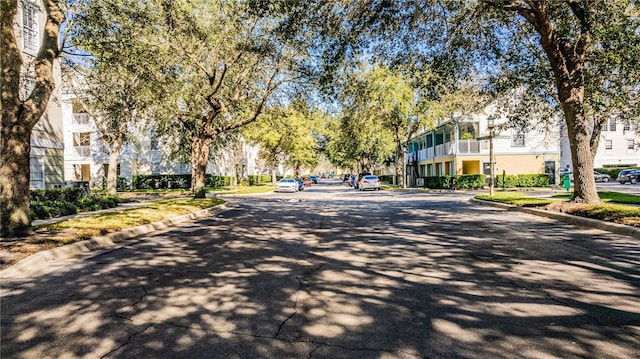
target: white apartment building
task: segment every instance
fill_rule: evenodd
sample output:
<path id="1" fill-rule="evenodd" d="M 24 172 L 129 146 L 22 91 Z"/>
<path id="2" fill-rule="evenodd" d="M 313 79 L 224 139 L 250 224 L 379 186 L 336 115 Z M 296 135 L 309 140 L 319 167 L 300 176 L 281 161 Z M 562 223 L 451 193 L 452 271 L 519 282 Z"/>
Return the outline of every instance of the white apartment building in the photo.
<path id="1" fill-rule="evenodd" d="M 64 125 L 64 180 L 69 185 L 76 182 L 88 183 L 91 189 L 101 189 L 105 187 L 109 156 L 108 149 L 102 142 L 99 130 L 88 114 L 80 111 L 79 106 L 74 106 L 75 94 L 71 91 L 64 91 L 62 98 L 62 114 Z M 191 174 L 191 164 L 171 160 L 162 143 L 162 139 L 156 136 L 148 129 L 139 129 L 133 128 L 134 137 L 141 140 L 136 144 L 126 143 L 122 148 L 118 165 L 118 175 L 125 178 L 129 185 L 132 181 L 133 176 L 140 175 Z M 226 176 L 238 176 L 243 179 L 251 175 L 258 175 L 258 170 L 264 175 L 270 174 L 270 168 L 259 165 L 258 153 L 259 147 L 247 143 L 240 139 L 235 143 L 220 149 L 213 154 L 206 170 L 207 174 Z M 281 174 L 286 172 L 280 165 L 276 173 Z"/>
<path id="2" fill-rule="evenodd" d="M 640 123 L 635 124 L 623 123 L 612 117 L 603 128 L 596 155 L 594 158 L 594 168 L 616 168 L 629 167 L 636 168 L 640 167 L 640 132 L 637 127 Z M 566 125 L 562 128 L 563 134 L 561 141 L 561 167 L 565 169 L 567 165 L 572 166 L 572 160 L 567 133 Z"/>

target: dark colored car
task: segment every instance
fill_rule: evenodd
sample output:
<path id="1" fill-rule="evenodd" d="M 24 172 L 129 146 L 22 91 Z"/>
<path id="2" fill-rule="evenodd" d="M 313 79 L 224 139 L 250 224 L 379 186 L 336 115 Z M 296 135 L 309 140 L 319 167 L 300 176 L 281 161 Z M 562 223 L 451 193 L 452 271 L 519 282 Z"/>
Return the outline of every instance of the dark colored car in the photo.
<path id="1" fill-rule="evenodd" d="M 620 171 L 618 175 L 617 180 L 620 184 L 624 184 L 628 182 L 632 184 L 636 184 L 640 179 L 640 169 L 631 169 L 627 170 L 624 170 Z"/>
<path id="2" fill-rule="evenodd" d="M 302 179 L 300 178 L 296 178 L 296 180 L 298 184 L 298 190 L 300 191 L 304 190 L 304 183 Z"/>
<path id="3" fill-rule="evenodd" d="M 309 179 L 311 179 L 313 184 L 317 184 L 318 182 L 318 176 L 309 176 Z"/>

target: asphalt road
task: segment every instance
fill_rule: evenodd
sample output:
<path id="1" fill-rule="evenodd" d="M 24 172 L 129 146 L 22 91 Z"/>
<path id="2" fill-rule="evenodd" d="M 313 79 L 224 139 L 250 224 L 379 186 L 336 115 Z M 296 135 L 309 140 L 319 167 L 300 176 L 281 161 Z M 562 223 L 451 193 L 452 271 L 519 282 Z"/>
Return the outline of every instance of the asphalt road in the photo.
<path id="1" fill-rule="evenodd" d="M 2 280 L 0 291 L 1 358 L 553 358 L 640 358 L 640 245 L 632 238 L 575 226 L 540 217 L 471 203 L 463 193 L 390 192 L 355 192 L 339 182 L 326 182 L 295 194 L 274 194 L 230 199 L 230 211 L 130 241 L 120 248 L 100 252 L 88 258 L 70 260 L 64 268 L 32 278 Z"/>

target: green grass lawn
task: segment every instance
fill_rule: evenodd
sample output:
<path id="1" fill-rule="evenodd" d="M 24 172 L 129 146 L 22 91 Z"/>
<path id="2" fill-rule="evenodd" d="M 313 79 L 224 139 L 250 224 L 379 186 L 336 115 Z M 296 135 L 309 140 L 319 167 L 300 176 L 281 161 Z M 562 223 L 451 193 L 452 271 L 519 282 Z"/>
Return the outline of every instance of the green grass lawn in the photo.
<path id="1" fill-rule="evenodd" d="M 623 193 L 610 191 L 598 191 L 599 197 L 605 202 L 609 202 L 623 204 L 629 204 L 640 205 L 640 196 Z M 552 197 L 571 199 L 572 193 L 563 193 L 561 194 L 557 194 Z"/>
<path id="2" fill-rule="evenodd" d="M 263 193 L 270 192 L 275 190 L 275 185 L 274 187 L 271 183 L 265 184 L 267 183 L 263 183 L 259 184 L 255 184 L 250 186 L 241 186 L 233 187 L 233 189 L 237 189 L 237 193 L 242 194 L 250 194 Z"/>
<path id="3" fill-rule="evenodd" d="M 489 194 L 484 194 L 476 195 L 475 198 L 490 201 L 504 203 L 524 207 L 542 207 L 555 202 L 563 201 L 565 200 L 556 200 L 552 199 L 540 198 L 529 197 L 527 194 L 518 192 L 496 192 L 492 198 Z"/>
<path id="4" fill-rule="evenodd" d="M 60 245 L 109 233 L 150 223 L 212 207 L 222 204 L 224 200 L 213 198 L 196 199 L 190 198 L 173 198 L 153 201 L 146 205 L 137 208 L 101 213 L 79 218 L 65 220 L 54 224 L 39 226 L 36 231 L 46 231 L 51 233 L 51 241 L 58 242 Z"/>
<path id="5" fill-rule="evenodd" d="M 634 205 L 640 205 L 640 196 L 632 195 L 616 192 L 603 191 L 598 192 L 603 201 L 608 203 L 595 205 L 568 204 L 562 208 L 562 212 L 574 215 L 628 225 L 640 227 L 640 208 Z M 492 197 L 487 194 L 481 194 L 474 197 L 478 199 L 509 204 L 524 207 L 546 207 L 554 203 L 558 203 L 567 202 L 571 197 L 571 193 L 556 194 L 552 197 L 559 199 L 536 198 L 528 197 L 526 193 L 512 192 L 498 192 Z"/>

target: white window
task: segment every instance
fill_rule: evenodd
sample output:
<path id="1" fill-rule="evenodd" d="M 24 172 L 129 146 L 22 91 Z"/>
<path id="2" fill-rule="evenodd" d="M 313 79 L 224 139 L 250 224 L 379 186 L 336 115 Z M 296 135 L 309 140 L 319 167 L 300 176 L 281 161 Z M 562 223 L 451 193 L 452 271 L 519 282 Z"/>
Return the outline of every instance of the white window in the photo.
<path id="1" fill-rule="evenodd" d="M 27 51 L 33 52 L 37 52 L 39 39 L 38 32 L 38 15 L 39 11 L 37 5 L 30 1 L 25 0 L 21 3 L 23 3 L 23 14 L 22 18 L 23 22 L 23 48 Z"/>
<path id="2" fill-rule="evenodd" d="M 88 132 L 80 132 L 78 133 L 74 133 L 73 136 L 74 146 L 90 146 L 90 133 Z"/>
<path id="3" fill-rule="evenodd" d="M 616 130 L 616 121 L 615 119 L 611 119 L 610 121 L 609 119 L 609 131 L 615 132 Z"/>
<path id="4" fill-rule="evenodd" d="M 635 147 L 635 140 L 631 139 L 628 139 L 627 142 L 627 149 L 633 150 Z"/>
<path id="5" fill-rule="evenodd" d="M 605 150 L 612 150 L 612 140 L 608 139 L 606 140 L 605 141 Z"/>
<path id="6" fill-rule="evenodd" d="M 185 163 L 179 163 L 178 168 L 178 174 L 189 174 L 191 173 L 191 169 L 189 164 Z"/>
<path id="7" fill-rule="evenodd" d="M 152 173 L 153 175 L 157 175 L 160 174 L 161 167 L 161 163 L 159 162 L 153 162 L 152 165 Z"/>
<path id="8" fill-rule="evenodd" d="M 44 163 L 42 157 L 30 157 L 30 189 L 45 189 L 44 178 Z"/>
<path id="9" fill-rule="evenodd" d="M 76 155 L 83 157 L 88 157 L 91 153 L 91 140 L 90 142 L 91 132 L 77 132 L 73 134 L 73 144 Z"/>
<path id="10" fill-rule="evenodd" d="M 521 132 L 519 132 L 512 135 L 512 147 L 524 147 L 525 145 L 525 134 Z"/>

